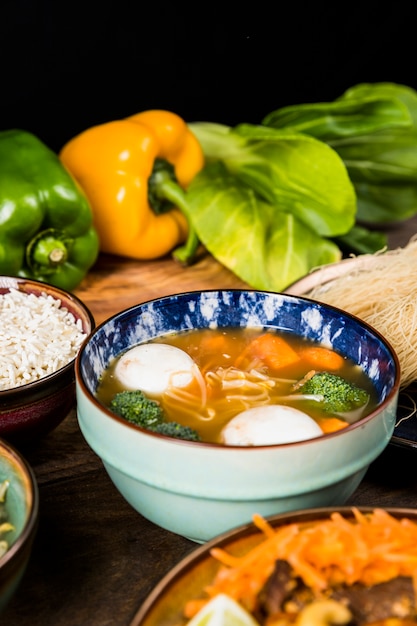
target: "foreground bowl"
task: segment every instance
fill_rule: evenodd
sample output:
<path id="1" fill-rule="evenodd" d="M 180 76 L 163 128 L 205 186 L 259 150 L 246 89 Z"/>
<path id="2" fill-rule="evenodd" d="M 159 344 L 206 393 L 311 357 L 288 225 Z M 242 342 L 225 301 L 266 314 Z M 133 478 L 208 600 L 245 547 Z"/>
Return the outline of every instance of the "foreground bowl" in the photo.
<path id="1" fill-rule="evenodd" d="M 39 500 L 38 487 L 33 471 L 23 456 L 10 444 L 0 438 L 0 485 L 5 481 L 9 482 L 3 506 L 7 514 L 7 521 L 13 526 L 13 530 L 3 534 L 8 544 L 8 548 L 4 555 L 0 557 L 0 612 L 4 609 L 16 591 L 25 571 L 30 558 L 34 538 L 37 530 L 39 510 Z"/>
<path id="2" fill-rule="evenodd" d="M 45 434 L 57 426 L 67 415 L 75 403 L 75 391 L 74 356 L 71 360 L 54 372 L 27 384 L 0 391 L 0 436 L 15 444 L 32 443 L 36 438 Z M 6 294 L 13 290 L 36 296 L 45 294 L 61 302 L 61 308 L 66 308 L 76 319 L 81 321 L 83 332 L 88 335 L 95 326 L 93 317 L 88 308 L 74 295 L 54 286 L 38 281 L 14 277 L 0 276 L 0 294 Z M 0 363 L 3 356 L 4 352 L 0 356 Z"/>
<path id="3" fill-rule="evenodd" d="M 196 541 L 205 541 L 229 529 L 251 520 L 255 512 L 265 516 L 292 510 L 343 504 L 357 488 L 369 465 L 389 443 L 394 428 L 399 384 L 399 369 L 397 357 L 391 348 L 377 332 L 357 319 L 335 308 L 294 296 L 248 290 L 210 290 L 175 295 L 137 305 L 119 313 L 96 328 L 80 350 L 76 362 L 77 415 L 81 430 L 88 444 L 101 459 L 114 484 L 127 501 L 142 515 L 162 527 Z M 283 330 L 328 344 L 361 366 L 373 381 L 380 404 L 371 414 L 341 431 L 298 443 L 245 447 L 189 442 L 161 436 L 142 429 L 114 415 L 96 399 L 96 390 L 103 372 L 115 357 L 134 345 L 165 334 L 183 330 L 216 327 L 256 327 Z"/>
<path id="4" fill-rule="evenodd" d="M 186 626 L 187 622 L 183 614 L 184 607 L 187 601 L 204 597 L 204 590 L 212 581 L 219 568 L 219 563 L 211 554 L 212 548 L 220 548 L 231 554 L 238 556 L 245 554 L 265 538 L 252 522 L 227 532 L 194 550 L 165 575 L 139 608 L 129 626 Z M 348 507 L 328 508 L 324 507 L 286 514 L 281 514 L 269 517 L 267 522 L 276 529 L 287 524 L 301 524 L 330 519 L 331 513 L 338 512 L 348 519 L 352 516 L 352 510 Z M 385 511 L 397 519 L 406 518 L 417 524 L 417 513 L 416 509 L 398 508 L 386 508 Z M 359 511 L 365 514 L 374 512 L 371 507 L 360 507 Z M 400 605 L 400 597 L 397 604 Z M 327 620 L 323 623 L 331 623 Z M 380 624 L 384 623 L 381 619 Z"/>

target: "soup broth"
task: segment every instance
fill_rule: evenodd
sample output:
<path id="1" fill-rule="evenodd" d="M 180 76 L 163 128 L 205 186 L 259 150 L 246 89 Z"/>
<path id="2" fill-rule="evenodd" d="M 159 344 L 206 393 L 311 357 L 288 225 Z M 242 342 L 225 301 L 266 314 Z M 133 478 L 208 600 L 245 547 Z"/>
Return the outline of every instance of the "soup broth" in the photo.
<path id="1" fill-rule="evenodd" d="M 370 380 L 358 365 L 328 348 L 292 334 L 261 329 L 224 328 L 195 330 L 168 335 L 152 340 L 149 344 L 166 344 L 180 349 L 189 355 L 196 365 L 196 376 L 187 387 L 171 387 L 156 398 L 162 406 L 167 421 L 173 421 L 192 428 L 198 432 L 202 441 L 220 443 L 222 428 L 235 416 L 249 408 L 275 404 L 293 407 L 304 412 L 314 419 L 326 433 L 353 422 L 370 413 L 377 404 L 376 393 Z M 367 391 L 370 396 L 369 402 L 363 407 L 349 414 L 337 417 L 322 410 L 318 403 L 295 393 L 300 383 L 314 373 L 324 371 L 331 372 Z M 103 376 L 96 396 L 107 407 L 116 393 L 124 390 L 123 385 L 114 373 L 122 354 L 110 364 Z"/>

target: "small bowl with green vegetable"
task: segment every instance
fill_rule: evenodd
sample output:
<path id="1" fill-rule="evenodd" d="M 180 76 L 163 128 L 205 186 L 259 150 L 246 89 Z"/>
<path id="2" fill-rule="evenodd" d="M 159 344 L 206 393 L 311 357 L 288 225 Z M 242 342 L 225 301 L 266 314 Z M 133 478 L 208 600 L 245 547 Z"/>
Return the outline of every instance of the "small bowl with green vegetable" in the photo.
<path id="1" fill-rule="evenodd" d="M 400 375 L 399 360 L 388 342 L 369 325 L 335 307 L 288 294 L 239 289 L 197 291 L 177 294 L 139 304 L 119 313 L 95 328 L 80 350 L 75 363 L 78 422 L 87 442 L 100 459 L 117 489 L 140 514 L 164 528 L 201 543 L 252 518 L 253 514 L 269 515 L 309 507 L 342 505 L 356 489 L 370 464 L 388 446 L 395 424 Z"/>
<path id="2" fill-rule="evenodd" d="M 39 510 L 39 496 L 37 482 L 32 469 L 26 460 L 18 450 L 4 440 L 0 439 L 0 612 L 3 611 L 16 592 L 27 567 L 31 555 L 33 543 L 37 531 Z"/>

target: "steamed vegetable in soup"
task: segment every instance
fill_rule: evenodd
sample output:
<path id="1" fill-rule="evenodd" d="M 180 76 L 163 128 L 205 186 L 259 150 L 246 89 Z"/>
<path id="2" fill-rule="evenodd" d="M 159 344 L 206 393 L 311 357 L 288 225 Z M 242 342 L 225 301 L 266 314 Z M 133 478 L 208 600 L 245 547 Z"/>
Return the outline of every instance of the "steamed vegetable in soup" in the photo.
<path id="1" fill-rule="evenodd" d="M 194 330 L 168 335 L 131 348 L 114 360 L 103 375 L 97 394 L 99 400 L 109 408 L 117 394 L 131 392 L 130 401 L 137 389 L 150 398 L 167 422 L 174 422 L 196 431 L 202 441 L 235 445 L 263 445 L 303 440 L 343 428 L 369 413 L 377 404 L 376 393 L 370 380 L 358 365 L 331 349 L 292 334 L 261 329 L 223 328 Z M 145 424 L 133 418 L 140 426 Z"/>

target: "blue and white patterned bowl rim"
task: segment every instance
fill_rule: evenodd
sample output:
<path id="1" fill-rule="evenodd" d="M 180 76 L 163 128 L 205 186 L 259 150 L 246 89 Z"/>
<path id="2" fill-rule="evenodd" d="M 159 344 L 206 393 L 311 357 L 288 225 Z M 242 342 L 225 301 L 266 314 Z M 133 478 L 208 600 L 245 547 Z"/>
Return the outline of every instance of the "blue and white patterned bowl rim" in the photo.
<path id="1" fill-rule="evenodd" d="M 379 401 L 383 401 L 392 390 L 399 377 L 397 358 L 391 347 L 377 331 L 353 316 L 333 307 L 305 298 L 286 294 L 252 290 L 229 289 L 220 290 L 192 291 L 163 297 L 136 305 L 118 313 L 99 325 L 92 333 L 78 355 L 81 376 L 90 393 L 94 395 L 103 372 L 114 358 L 133 346 L 167 334 L 199 328 L 244 327 L 269 328 L 304 336 L 334 349 L 350 358 L 361 367 L 374 383 Z"/>

